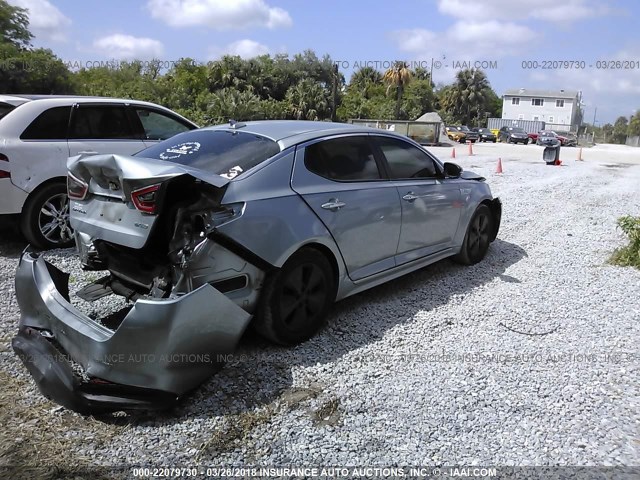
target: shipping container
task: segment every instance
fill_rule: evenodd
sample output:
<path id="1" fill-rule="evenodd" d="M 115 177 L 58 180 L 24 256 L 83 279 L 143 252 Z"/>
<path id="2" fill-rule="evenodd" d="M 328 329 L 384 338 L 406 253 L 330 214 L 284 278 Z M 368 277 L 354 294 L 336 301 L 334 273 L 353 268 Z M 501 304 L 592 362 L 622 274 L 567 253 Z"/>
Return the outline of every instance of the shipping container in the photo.
<path id="1" fill-rule="evenodd" d="M 349 123 L 360 126 L 364 126 L 386 130 L 407 136 L 422 145 L 439 145 L 441 122 L 423 122 L 417 121 L 393 120 L 358 119 L 349 119 Z"/>
<path id="2" fill-rule="evenodd" d="M 496 129 L 498 130 L 504 126 L 519 127 L 524 129 L 528 133 L 537 133 L 545 129 L 546 122 L 542 121 L 539 121 L 516 119 L 488 118 L 488 129 Z"/>

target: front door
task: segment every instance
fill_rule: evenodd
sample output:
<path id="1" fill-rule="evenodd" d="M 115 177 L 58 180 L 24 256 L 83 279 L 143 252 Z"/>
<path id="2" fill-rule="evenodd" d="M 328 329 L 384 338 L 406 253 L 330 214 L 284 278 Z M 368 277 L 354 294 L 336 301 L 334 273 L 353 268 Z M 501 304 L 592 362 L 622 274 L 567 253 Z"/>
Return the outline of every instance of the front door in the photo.
<path id="1" fill-rule="evenodd" d="M 434 159 L 422 149 L 401 139 L 376 135 L 376 142 L 384 157 L 387 170 L 401 200 L 402 218 L 402 225 L 396 260 L 398 265 L 442 251 L 451 246 L 457 230 L 462 206 L 460 189 L 455 179 L 448 179 L 443 177 Z"/>

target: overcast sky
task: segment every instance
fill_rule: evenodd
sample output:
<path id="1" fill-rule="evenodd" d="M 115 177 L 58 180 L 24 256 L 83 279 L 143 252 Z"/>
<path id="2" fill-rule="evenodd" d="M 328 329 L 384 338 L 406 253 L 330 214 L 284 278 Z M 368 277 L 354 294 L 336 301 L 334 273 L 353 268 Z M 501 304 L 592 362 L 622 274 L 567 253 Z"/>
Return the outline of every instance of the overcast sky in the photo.
<path id="1" fill-rule="evenodd" d="M 451 82 L 457 67 L 484 61 L 489 79 L 498 96 L 513 87 L 582 90 L 586 120 L 591 122 L 597 106 L 597 124 L 612 122 L 620 115 L 629 116 L 640 108 L 640 2 L 633 0 L 484 0 L 407 0 L 398 2 L 350 0 L 150 0 L 135 2 L 124 0 L 7 0 L 12 4 L 28 8 L 35 45 L 50 48 L 63 60 L 80 64 L 90 61 L 158 58 L 168 62 L 184 57 L 207 61 L 226 53 L 237 54 L 245 58 L 266 53 L 297 53 L 311 48 L 320 56 L 326 53 L 341 61 L 341 69 L 348 78 L 356 63 L 369 62 L 373 65 L 400 59 L 430 65 L 434 59 L 434 81 Z M 582 68 L 555 68 L 549 60 L 567 60 Z M 600 69 L 596 67 L 617 60 L 620 68 Z"/>

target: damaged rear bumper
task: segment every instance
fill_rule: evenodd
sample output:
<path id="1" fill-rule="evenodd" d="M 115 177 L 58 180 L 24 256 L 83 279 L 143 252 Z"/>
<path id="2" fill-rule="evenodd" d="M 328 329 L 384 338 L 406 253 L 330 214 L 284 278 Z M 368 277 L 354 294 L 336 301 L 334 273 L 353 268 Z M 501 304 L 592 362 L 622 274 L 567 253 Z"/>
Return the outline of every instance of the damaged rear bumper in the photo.
<path id="1" fill-rule="evenodd" d="M 232 352 L 252 317 L 208 283 L 176 299 L 141 299 L 136 302 L 116 330 L 110 330 L 82 313 L 68 301 L 68 276 L 34 253 L 25 253 L 21 258 L 16 276 L 16 294 L 21 312 L 19 333 L 12 341 L 13 348 L 32 375 L 42 394 L 68 408 L 85 413 L 102 410 L 167 408 L 183 394 L 196 387 L 220 368 L 224 362 L 224 356 Z M 83 371 L 82 377 L 75 373 L 79 366 Z"/>

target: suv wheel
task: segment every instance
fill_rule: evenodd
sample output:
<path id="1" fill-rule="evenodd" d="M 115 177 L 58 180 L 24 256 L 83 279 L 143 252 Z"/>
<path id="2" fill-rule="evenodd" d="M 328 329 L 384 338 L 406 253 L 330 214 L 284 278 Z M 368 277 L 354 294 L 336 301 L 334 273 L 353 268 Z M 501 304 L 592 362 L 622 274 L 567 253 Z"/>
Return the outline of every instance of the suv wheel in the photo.
<path id="1" fill-rule="evenodd" d="M 21 231 L 30 244 L 42 249 L 61 248 L 66 248 L 74 245 L 73 232 L 69 223 L 69 203 L 65 184 L 61 182 L 56 182 L 47 185 L 33 192 L 29 197 L 24 205 L 21 217 Z"/>

